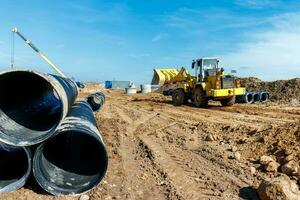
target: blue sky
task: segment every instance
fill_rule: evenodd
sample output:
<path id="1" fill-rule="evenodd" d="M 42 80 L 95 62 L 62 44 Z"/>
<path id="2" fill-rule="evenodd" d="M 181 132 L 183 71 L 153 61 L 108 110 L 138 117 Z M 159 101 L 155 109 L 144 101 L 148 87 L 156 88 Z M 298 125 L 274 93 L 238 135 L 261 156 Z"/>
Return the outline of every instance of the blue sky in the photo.
<path id="1" fill-rule="evenodd" d="M 151 81 L 153 68 L 178 68 L 185 65 L 189 70 L 193 59 L 204 56 L 216 56 L 220 58 L 222 66 L 228 71 L 235 68 L 240 76 L 256 76 L 265 80 L 286 79 L 300 76 L 300 2 L 296 0 L 161 0 L 142 1 L 134 0 L 110 1 L 99 0 L 89 1 L 61 1 L 57 0 L 47 1 L 21 1 L 17 0 L 11 1 L 2 0 L 0 10 L 0 70 L 10 66 L 11 36 L 10 29 L 15 26 L 69 76 L 81 81 L 99 81 L 116 79 L 123 80 L 132 80 L 136 83 L 145 83 Z M 48 65 L 16 36 L 15 41 L 15 65 L 45 72 L 52 72 Z"/>

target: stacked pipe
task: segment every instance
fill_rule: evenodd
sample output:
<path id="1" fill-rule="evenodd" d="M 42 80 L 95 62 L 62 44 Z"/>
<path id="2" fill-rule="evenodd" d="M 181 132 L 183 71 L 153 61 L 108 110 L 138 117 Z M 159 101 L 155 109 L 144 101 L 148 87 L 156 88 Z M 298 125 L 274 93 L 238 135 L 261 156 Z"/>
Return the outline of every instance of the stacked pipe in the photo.
<path id="1" fill-rule="evenodd" d="M 244 103 L 249 104 L 253 103 L 266 102 L 269 100 L 269 93 L 264 91 L 262 92 L 247 92 L 243 95 L 236 96 L 236 102 L 239 103 Z"/>
<path id="2" fill-rule="evenodd" d="M 108 162 L 108 158 L 102 137 L 98 130 L 93 111 L 98 111 L 103 107 L 105 100 L 105 96 L 101 93 L 92 94 L 86 97 L 85 101 L 76 101 L 78 94 L 78 89 L 76 83 L 70 79 L 48 74 L 27 70 L 9 70 L 0 72 L 0 164 L 0 192 L 8 192 L 16 190 L 24 186 L 32 171 L 35 178 L 40 186 L 49 193 L 56 195 L 81 194 L 91 189 L 100 183 L 106 172 Z M 36 147 L 34 155 L 32 153 Z"/>

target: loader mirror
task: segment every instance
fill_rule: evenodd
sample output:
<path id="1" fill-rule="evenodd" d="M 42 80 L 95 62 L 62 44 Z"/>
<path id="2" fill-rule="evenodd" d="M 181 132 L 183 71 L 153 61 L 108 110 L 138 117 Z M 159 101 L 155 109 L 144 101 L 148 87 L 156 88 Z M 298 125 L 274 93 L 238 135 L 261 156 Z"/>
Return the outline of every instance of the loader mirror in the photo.
<path id="1" fill-rule="evenodd" d="M 194 69 L 195 65 L 195 61 L 193 60 L 191 68 Z"/>

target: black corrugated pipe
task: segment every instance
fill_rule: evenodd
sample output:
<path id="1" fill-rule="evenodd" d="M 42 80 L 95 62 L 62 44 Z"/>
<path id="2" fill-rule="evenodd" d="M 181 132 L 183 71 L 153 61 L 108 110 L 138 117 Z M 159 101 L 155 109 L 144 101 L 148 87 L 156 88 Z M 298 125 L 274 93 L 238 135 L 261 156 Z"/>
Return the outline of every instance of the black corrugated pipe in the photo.
<path id="1" fill-rule="evenodd" d="M 267 92 L 260 92 L 260 97 L 261 97 L 260 101 L 263 102 L 267 102 L 269 99 L 269 93 Z"/>
<path id="2" fill-rule="evenodd" d="M 4 71 L 0 72 L 0 141 L 9 144 L 19 146 L 27 146 L 39 143 L 50 137 L 67 114 L 69 109 L 74 102 L 78 94 L 78 89 L 75 82 L 70 79 L 64 78 L 58 76 L 27 70 L 17 69 L 15 70 Z"/>
<path id="3" fill-rule="evenodd" d="M 103 106 L 105 102 L 105 95 L 103 93 L 99 92 L 97 93 L 91 94 L 86 97 L 85 100 L 86 101 L 88 102 L 91 107 L 94 112 L 99 111 Z"/>
<path id="4" fill-rule="evenodd" d="M 30 174 L 31 170 L 31 155 L 30 150 L 25 147 L 16 147 L 12 146 L 2 143 L 0 143 L 0 193 L 3 192 L 9 192 L 14 191 L 22 187 L 26 182 Z"/>
<path id="5" fill-rule="evenodd" d="M 253 94 L 253 103 L 259 103 L 261 99 L 260 93 L 255 92 L 251 93 Z"/>
<path id="6" fill-rule="evenodd" d="M 84 101 L 75 102 L 75 103 L 67 116 L 59 128 L 54 136 L 44 143 L 40 145 L 36 151 L 33 161 L 33 173 L 40 186 L 51 194 L 58 195 L 81 194 L 95 187 L 102 179 L 106 173 L 108 162 L 108 157 L 103 140 L 97 128 L 96 121 L 94 117 L 93 112 L 89 104 Z"/>
<path id="7" fill-rule="evenodd" d="M 253 94 L 248 92 L 243 95 L 240 95 L 236 96 L 236 102 L 239 103 L 244 103 L 251 104 L 253 101 Z"/>

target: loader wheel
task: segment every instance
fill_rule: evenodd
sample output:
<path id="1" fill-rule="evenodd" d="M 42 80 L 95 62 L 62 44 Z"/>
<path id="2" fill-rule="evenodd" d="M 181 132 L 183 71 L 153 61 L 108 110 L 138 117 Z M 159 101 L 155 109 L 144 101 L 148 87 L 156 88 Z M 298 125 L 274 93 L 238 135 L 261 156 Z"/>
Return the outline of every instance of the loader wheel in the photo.
<path id="1" fill-rule="evenodd" d="M 189 102 L 189 97 L 188 99 L 187 95 L 185 95 L 184 103 L 186 106 Z"/>
<path id="2" fill-rule="evenodd" d="M 185 103 L 185 99 L 186 99 L 184 91 L 181 89 L 177 89 L 173 91 L 172 97 L 172 101 L 174 106 L 180 106 Z"/>
<path id="3" fill-rule="evenodd" d="M 196 107 L 207 107 L 208 105 L 208 99 L 206 97 L 206 93 L 202 88 L 198 87 L 194 90 L 193 97 L 193 102 Z"/>
<path id="4" fill-rule="evenodd" d="M 235 103 L 236 97 L 237 96 L 233 96 L 227 99 L 224 99 L 220 101 L 223 106 L 231 106 Z"/>

